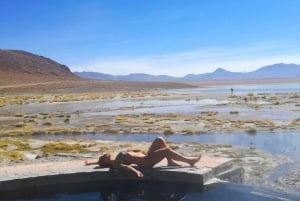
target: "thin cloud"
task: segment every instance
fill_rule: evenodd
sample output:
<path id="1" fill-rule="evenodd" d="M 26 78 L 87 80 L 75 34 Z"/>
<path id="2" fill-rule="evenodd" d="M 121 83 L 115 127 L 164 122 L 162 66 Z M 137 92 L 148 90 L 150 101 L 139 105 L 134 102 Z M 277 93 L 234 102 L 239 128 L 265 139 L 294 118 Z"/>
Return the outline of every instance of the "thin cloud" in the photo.
<path id="1" fill-rule="evenodd" d="M 115 58 L 97 59 L 78 66 L 74 67 L 74 71 L 90 71 L 106 73 L 116 75 L 124 75 L 132 73 L 146 73 L 156 75 L 160 75 L 162 74 L 176 76 L 183 76 L 190 73 L 197 74 L 211 72 L 220 67 L 224 68 L 230 71 L 237 72 L 243 72 L 256 70 L 260 67 L 276 63 L 300 63 L 300 48 L 290 48 L 288 43 L 269 42 L 265 43 L 254 44 L 243 47 L 222 48 L 218 47 L 213 48 L 205 48 L 192 51 L 178 52 L 178 53 L 139 57 Z"/>

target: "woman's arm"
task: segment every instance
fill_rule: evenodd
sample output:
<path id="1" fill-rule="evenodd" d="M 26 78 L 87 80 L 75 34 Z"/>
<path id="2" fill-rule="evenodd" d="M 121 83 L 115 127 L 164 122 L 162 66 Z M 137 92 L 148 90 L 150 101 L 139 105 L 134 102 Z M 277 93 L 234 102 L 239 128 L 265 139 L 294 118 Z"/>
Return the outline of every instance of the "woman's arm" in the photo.
<path id="1" fill-rule="evenodd" d="M 86 167 L 88 165 L 98 165 L 98 161 L 92 162 L 90 162 L 86 160 L 85 163 Z"/>
<path id="2" fill-rule="evenodd" d="M 117 166 L 117 169 L 122 169 L 128 172 L 134 173 L 137 177 L 142 178 L 144 177 L 143 173 L 133 167 L 128 165 L 121 164 Z"/>

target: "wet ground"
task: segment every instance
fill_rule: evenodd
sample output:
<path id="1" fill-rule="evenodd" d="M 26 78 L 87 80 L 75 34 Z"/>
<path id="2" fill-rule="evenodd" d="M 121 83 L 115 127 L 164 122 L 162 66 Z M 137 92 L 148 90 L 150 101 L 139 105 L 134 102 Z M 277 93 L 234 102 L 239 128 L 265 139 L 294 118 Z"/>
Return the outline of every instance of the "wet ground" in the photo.
<path id="1" fill-rule="evenodd" d="M 190 88 L 190 94 L 185 90 L 178 90 L 166 91 L 114 93 L 52 95 L 2 96 L 2 102 L 0 123 L 2 135 L 16 134 L 20 132 L 32 134 L 65 133 L 180 133 L 184 134 L 205 133 L 228 133 L 237 132 L 254 133 L 262 131 L 300 131 L 300 93 L 296 92 L 273 93 L 248 93 L 240 95 L 211 92 L 206 93 Z"/>
<path id="2" fill-rule="evenodd" d="M 250 85 L 235 87 L 232 95 L 229 87 L 199 88 L 175 90 L 161 90 L 145 91 L 57 94 L 2 95 L 0 102 L 0 137 L 1 166 L 11 165 L 21 163 L 35 163 L 49 161 L 70 160 L 76 158 L 82 159 L 97 156 L 101 153 L 108 151 L 116 152 L 121 149 L 133 149 L 137 151 L 145 151 L 151 140 L 158 136 L 164 136 L 182 153 L 192 155 L 199 153 L 215 156 L 234 158 L 236 163 L 246 169 L 246 183 L 266 186 L 276 189 L 300 191 L 299 158 L 300 112 L 300 94 L 297 83 L 292 85 L 264 86 Z"/>

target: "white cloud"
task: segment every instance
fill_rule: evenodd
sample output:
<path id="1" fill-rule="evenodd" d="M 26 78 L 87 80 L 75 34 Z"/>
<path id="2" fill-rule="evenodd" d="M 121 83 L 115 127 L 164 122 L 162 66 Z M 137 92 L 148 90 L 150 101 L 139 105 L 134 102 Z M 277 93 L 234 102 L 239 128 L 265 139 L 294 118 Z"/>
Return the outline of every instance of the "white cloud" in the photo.
<path id="1" fill-rule="evenodd" d="M 183 76 L 190 73 L 198 74 L 201 73 L 212 72 L 217 68 L 221 67 L 234 72 L 246 72 L 258 69 L 263 66 L 278 63 L 300 63 L 300 48 L 291 48 L 288 43 L 269 42 L 265 43 L 254 44 L 243 47 L 236 47 L 226 48 L 214 47 L 206 48 L 190 51 L 159 55 L 139 57 L 128 57 L 126 58 L 118 57 L 96 59 L 81 65 L 76 66 L 71 70 L 76 71 L 90 71 L 106 73 L 116 75 L 124 75 L 132 73 L 147 73 L 155 75 L 166 74 L 164 75 Z"/>

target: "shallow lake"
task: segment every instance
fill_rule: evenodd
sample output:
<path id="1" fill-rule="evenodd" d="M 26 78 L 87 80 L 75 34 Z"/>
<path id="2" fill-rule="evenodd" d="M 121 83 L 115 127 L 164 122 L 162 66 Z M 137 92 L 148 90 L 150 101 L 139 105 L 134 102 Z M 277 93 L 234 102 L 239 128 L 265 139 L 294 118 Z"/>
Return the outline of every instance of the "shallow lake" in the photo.
<path id="1" fill-rule="evenodd" d="M 279 83 L 277 84 L 250 84 L 230 85 L 214 86 L 202 88 L 185 89 L 173 90 L 176 92 L 183 93 L 185 92 L 197 94 L 198 93 L 209 92 L 216 93 L 231 93 L 230 89 L 233 88 L 235 94 L 237 95 L 251 93 L 285 93 L 296 92 L 300 92 L 300 83 L 287 83 L 281 84 L 283 83 Z"/>
<path id="2" fill-rule="evenodd" d="M 274 154 L 277 154 L 291 157 L 296 159 L 300 159 L 300 133 L 292 132 L 278 132 L 274 133 L 258 133 L 253 135 L 242 133 L 218 134 L 193 134 L 189 135 L 177 134 L 166 135 L 162 134 L 115 134 L 77 134 L 73 135 L 71 134 L 63 135 L 49 134 L 45 136 L 36 135 L 34 138 L 41 139 L 78 139 L 101 140 L 126 141 L 151 141 L 159 136 L 163 136 L 167 141 L 176 143 L 189 142 L 216 144 L 229 144 L 235 146 L 239 146 L 255 148 L 261 150 Z"/>

